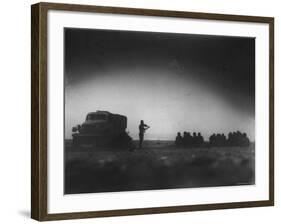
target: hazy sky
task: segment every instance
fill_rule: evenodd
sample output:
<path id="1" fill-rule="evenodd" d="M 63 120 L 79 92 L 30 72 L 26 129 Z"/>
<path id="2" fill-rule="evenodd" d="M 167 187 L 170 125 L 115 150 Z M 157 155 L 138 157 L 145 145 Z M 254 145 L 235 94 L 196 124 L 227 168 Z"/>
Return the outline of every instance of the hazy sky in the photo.
<path id="1" fill-rule="evenodd" d="M 177 131 L 201 132 L 206 139 L 213 132 L 224 133 L 239 130 L 247 133 L 252 141 L 255 139 L 255 39 L 251 38 L 181 34 L 83 29 L 65 28 L 65 132 L 66 138 L 71 138 L 71 128 L 84 121 L 87 113 L 99 110 L 104 110 L 128 116 L 128 131 L 133 138 L 138 138 L 138 122 L 142 119 L 152 128 L 147 131 L 145 139 L 174 140 Z"/>

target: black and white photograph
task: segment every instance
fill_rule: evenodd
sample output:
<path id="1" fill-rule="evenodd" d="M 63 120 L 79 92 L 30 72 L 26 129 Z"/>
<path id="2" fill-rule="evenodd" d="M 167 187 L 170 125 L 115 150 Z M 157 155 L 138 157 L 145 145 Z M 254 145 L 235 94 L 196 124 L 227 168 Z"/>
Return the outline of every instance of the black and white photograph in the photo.
<path id="1" fill-rule="evenodd" d="M 200 35 L 194 34 L 92 29 L 64 28 L 64 194 L 174 189 L 248 185 L 255 185 L 255 37 Z"/>

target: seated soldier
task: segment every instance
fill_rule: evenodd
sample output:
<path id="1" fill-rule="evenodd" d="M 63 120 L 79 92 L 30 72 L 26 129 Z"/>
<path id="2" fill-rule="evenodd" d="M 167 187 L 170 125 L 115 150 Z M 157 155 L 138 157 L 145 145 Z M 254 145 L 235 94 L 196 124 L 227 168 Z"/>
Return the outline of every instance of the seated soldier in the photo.
<path id="1" fill-rule="evenodd" d="M 188 144 L 188 138 L 187 133 L 185 130 L 183 134 L 182 144 L 185 148 Z"/>
<path id="2" fill-rule="evenodd" d="M 215 144 L 215 134 L 212 134 L 209 138 L 209 142 L 210 146 L 214 146 Z"/>
<path id="3" fill-rule="evenodd" d="M 216 146 L 221 146 L 222 140 L 221 142 L 222 137 L 221 139 L 221 134 L 217 134 L 216 137 Z"/>
<path id="4" fill-rule="evenodd" d="M 203 136 L 202 136 L 200 132 L 198 134 L 198 146 L 202 146 L 204 142 Z"/>
<path id="5" fill-rule="evenodd" d="M 192 144 L 192 137 L 190 133 L 191 132 L 187 132 L 187 145 L 189 148 Z"/>
<path id="6" fill-rule="evenodd" d="M 238 146 L 239 145 L 239 141 L 238 132 L 233 132 L 233 146 Z"/>
<path id="7" fill-rule="evenodd" d="M 227 144 L 229 146 L 233 146 L 233 134 L 231 131 L 228 135 Z"/>
<path id="8" fill-rule="evenodd" d="M 197 136 L 195 132 L 194 131 L 191 139 L 191 145 L 192 147 L 196 146 L 197 140 Z"/>
<path id="9" fill-rule="evenodd" d="M 181 147 L 183 142 L 183 140 L 180 132 L 178 132 L 176 138 L 175 143 L 177 147 Z"/>
<path id="10" fill-rule="evenodd" d="M 222 146 L 226 146 L 227 140 L 226 139 L 226 135 L 225 137 L 224 132 L 221 136 L 222 140 L 221 138 L 222 144 L 221 142 Z"/>
<path id="11" fill-rule="evenodd" d="M 249 146 L 250 145 L 250 141 L 249 138 L 248 138 L 246 133 L 243 133 L 242 146 Z"/>
<path id="12" fill-rule="evenodd" d="M 237 144 L 238 146 L 242 146 L 243 142 L 243 136 L 241 132 L 239 131 L 237 131 Z"/>

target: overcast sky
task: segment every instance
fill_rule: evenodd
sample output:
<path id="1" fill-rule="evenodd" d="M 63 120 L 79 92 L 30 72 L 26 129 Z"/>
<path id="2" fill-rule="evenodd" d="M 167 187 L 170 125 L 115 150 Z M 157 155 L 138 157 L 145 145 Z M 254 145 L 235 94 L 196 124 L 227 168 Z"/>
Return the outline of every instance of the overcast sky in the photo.
<path id="1" fill-rule="evenodd" d="M 201 132 L 205 138 L 214 133 L 226 133 L 238 130 L 247 133 L 253 142 L 255 137 L 255 39 L 251 38 L 181 34 L 83 29 L 77 29 L 65 28 L 65 69 L 64 73 L 65 81 L 65 132 L 66 138 L 71 138 L 71 128 L 84 121 L 87 113 L 99 110 L 104 110 L 128 116 L 128 130 L 131 136 L 136 139 L 138 135 L 138 124 L 142 118 L 151 127 L 146 134 L 145 139 L 174 140 L 177 131 Z"/>

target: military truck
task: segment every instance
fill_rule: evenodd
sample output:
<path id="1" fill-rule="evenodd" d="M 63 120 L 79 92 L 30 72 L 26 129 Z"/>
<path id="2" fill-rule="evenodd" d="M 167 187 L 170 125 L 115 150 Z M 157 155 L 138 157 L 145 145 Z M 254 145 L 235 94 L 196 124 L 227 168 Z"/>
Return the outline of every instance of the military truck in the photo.
<path id="1" fill-rule="evenodd" d="M 130 148 L 132 144 L 132 139 L 126 131 L 127 125 L 127 117 L 122 115 L 116 114 L 111 113 L 107 111 L 97 111 L 95 112 L 91 112 L 87 114 L 85 121 L 82 125 L 78 125 L 72 128 L 73 145 L 77 147 L 84 146 L 108 146 L 120 148 Z"/>

